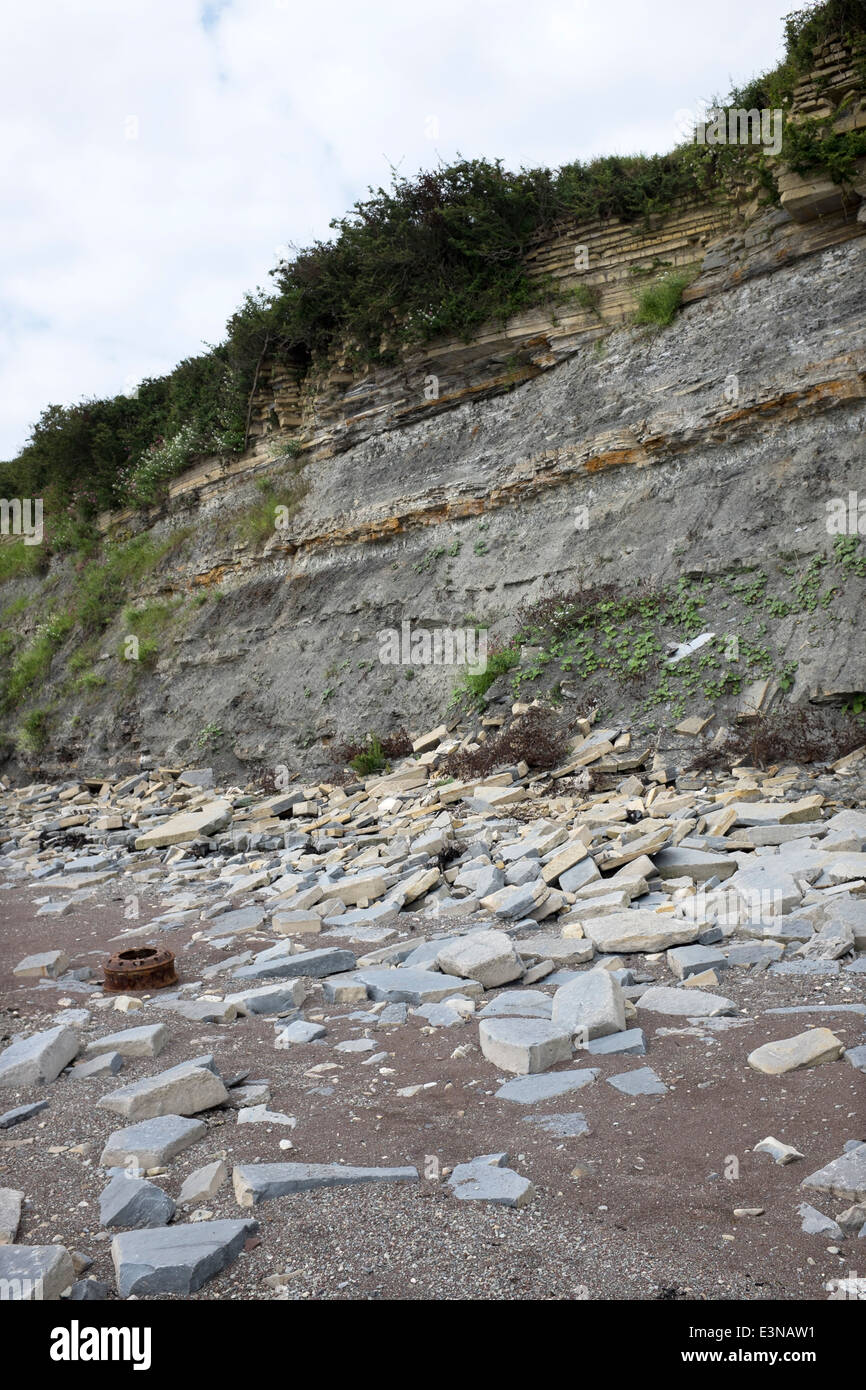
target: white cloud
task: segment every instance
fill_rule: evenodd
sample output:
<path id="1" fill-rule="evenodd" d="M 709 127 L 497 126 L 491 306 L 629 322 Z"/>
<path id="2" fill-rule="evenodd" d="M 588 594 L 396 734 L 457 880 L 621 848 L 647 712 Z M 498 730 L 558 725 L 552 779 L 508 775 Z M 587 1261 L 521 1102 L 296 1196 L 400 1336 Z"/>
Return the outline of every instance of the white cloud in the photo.
<path id="1" fill-rule="evenodd" d="M 729 0 L 707 35 L 690 0 L 617 0 L 604 6 L 585 0 L 440 0 L 428 5 L 395 0 L 333 0 L 326 6 L 276 0 L 83 0 L 60 7 L 51 0 L 29 0 L 8 24 L 0 59 L 0 245 L 0 458 L 14 454 L 45 404 L 117 392 L 134 376 L 159 373 L 222 336 L 225 321 L 247 290 L 266 283 L 278 247 L 328 235 L 328 222 L 373 186 L 388 182 L 390 161 L 406 173 L 456 155 L 502 157 L 507 165 L 557 164 L 599 153 L 663 150 L 674 142 L 674 114 L 776 62 L 781 44 L 781 18 L 748 0 Z"/>

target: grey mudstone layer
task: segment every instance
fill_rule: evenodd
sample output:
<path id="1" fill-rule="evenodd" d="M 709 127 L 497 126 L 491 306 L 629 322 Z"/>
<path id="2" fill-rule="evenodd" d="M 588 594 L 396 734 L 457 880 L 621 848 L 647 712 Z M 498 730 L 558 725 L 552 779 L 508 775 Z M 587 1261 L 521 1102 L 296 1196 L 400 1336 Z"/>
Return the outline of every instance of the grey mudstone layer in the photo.
<path id="1" fill-rule="evenodd" d="M 370 1183 L 411 1182 L 420 1179 L 415 1167 L 389 1168 L 359 1167 L 337 1164 L 285 1163 L 281 1164 L 251 1164 L 235 1166 L 232 1176 L 236 1199 L 241 1207 L 250 1207 L 264 1201 L 290 1194 L 319 1188 Z"/>
<path id="2" fill-rule="evenodd" d="M 209 1279 L 222 1270 L 240 1254 L 246 1241 L 259 1227 L 255 1221 L 240 1219 L 180 1224 L 156 1230 L 131 1231 L 116 1236 L 112 1242 L 111 1250 L 120 1296 L 168 1293 L 188 1294 L 196 1291 Z"/>
<path id="3" fill-rule="evenodd" d="M 190 1146 L 206 1133 L 206 1125 L 201 1121 L 176 1115 L 165 1115 L 138 1123 L 112 1133 L 107 1140 L 99 1161 L 102 1167 L 121 1167 L 131 1158 L 140 1167 L 146 1169 L 160 1166 Z"/>
<path id="4" fill-rule="evenodd" d="M 172 1198 L 157 1185 L 143 1178 L 133 1178 L 123 1174 L 113 1178 L 99 1196 L 101 1226 L 107 1227 L 145 1228 L 166 1226 L 171 1220 L 175 1210 L 175 1204 Z"/>

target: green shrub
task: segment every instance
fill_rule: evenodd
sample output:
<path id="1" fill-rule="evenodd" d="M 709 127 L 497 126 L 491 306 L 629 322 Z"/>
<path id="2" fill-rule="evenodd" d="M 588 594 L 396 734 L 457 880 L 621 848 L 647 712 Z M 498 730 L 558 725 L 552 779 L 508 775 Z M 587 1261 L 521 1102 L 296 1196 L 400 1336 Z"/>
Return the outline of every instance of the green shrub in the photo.
<path id="1" fill-rule="evenodd" d="M 29 711 L 24 717 L 19 728 L 19 740 L 22 747 L 27 751 L 38 752 L 45 744 L 49 736 L 53 716 L 51 710 L 47 708 L 40 708 Z"/>
<path id="2" fill-rule="evenodd" d="M 45 562 L 46 556 L 44 548 L 40 546 L 25 545 L 23 540 L 0 543 L 0 584 L 10 580 L 29 576 L 38 572 Z"/>
<path id="3" fill-rule="evenodd" d="M 672 322 L 681 303 L 683 292 L 693 277 L 684 273 L 674 273 L 648 286 L 640 296 L 634 322 L 639 325 L 652 324 L 665 327 Z"/>

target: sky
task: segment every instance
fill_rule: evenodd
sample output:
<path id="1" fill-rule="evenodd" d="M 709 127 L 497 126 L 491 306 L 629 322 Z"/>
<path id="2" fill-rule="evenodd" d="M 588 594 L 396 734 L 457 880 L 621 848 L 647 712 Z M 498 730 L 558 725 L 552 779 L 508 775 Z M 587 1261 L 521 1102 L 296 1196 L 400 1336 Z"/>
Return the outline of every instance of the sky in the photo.
<path id="1" fill-rule="evenodd" d="M 607 153 L 663 152 L 682 139 L 684 115 L 775 64 L 782 55 L 782 17 L 794 0 L 730 0 L 710 10 L 683 0 L 322 0 L 30 0 L 5 9 L 0 56 L 0 459 L 16 454 L 45 405 L 122 393 L 222 338 L 226 321 L 247 291 L 271 285 L 268 272 L 291 249 L 328 236 L 329 222 L 397 170 L 404 176 L 459 156 L 502 158 L 507 167 L 560 164 Z"/>

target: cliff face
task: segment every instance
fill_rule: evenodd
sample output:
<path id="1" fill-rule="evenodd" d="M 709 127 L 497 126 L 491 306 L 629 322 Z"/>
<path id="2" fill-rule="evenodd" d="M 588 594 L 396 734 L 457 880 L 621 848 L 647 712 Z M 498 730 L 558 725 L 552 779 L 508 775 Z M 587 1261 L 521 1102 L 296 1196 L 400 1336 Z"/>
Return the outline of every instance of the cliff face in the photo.
<path id="1" fill-rule="evenodd" d="M 680 592 L 681 598 L 642 640 L 657 651 L 654 669 L 628 681 L 610 650 L 641 639 L 632 628 L 597 632 L 595 655 L 523 650 L 521 695 L 554 687 L 557 698 L 639 716 L 651 725 L 691 713 L 735 714 L 745 698 L 852 702 L 866 687 L 862 626 L 864 582 L 858 530 L 866 533 L 866 247 L 859 192 L 832 199 L 824 181 L 789 175 L 787 209 L 725 201 L 681 210 L 659 227 L 564 227 L 534 250 L 538 272 L 595 285 L 591 307 L 524 316 L 468 345 L 446 343 L 360 380 L 336 363 L 328 375 L 302 381 L 284 364 L 266 366 L 256 407 L 251 451 L 229 468 L 209 461 L 173 482 L 168 505 L 149 519 L 159 560 L 123 596 L 131 609 L 159 600 L 165 607 L 151 665 L 127 661 L 121 653 L 130 615 L 118 613 L 72 689 L 66 664 L 76 641 L 55 655 L 41 703 L 53 703 L 54 719 L 40 762 L 71 756 L 87 767 L 147 750 L 164 760 L 324 766 L 334 739 L 435 724 L 463 672 L 451 665 L 392 665 L 380 660 L 383 629 L 489 626 L 492 638 L 510 639 L 519 605 L 544 594 L 612 584 L 618 592 Z M 701 267 L 673 324 L 661 330 L 626 327 L 641 274 L 661 265 Z M 694 636 L 696 626 L 727 640 L 728 681 L 700 672 L 676 690 L 661 676 L 663 643 Z M 61 611 L 75 576 L 69 563 L 54 562 L 47 579 L 23 581 L 18 591 Z M 142 524 L 130 516 L 103 519 L 119 539 Z M 515 687 L 500 677 L 489 697 L 510 702 Z M 33 635 L 36 608 L 19 618 L 21 642 Z M 575 245 L 588 248 L 587 270 L 574 275 Z M 272 514 L 257 531 L 243 525 L 263 508 Z M 283 504 L 285 526 L 274 527 L 273 508 Z"/>

